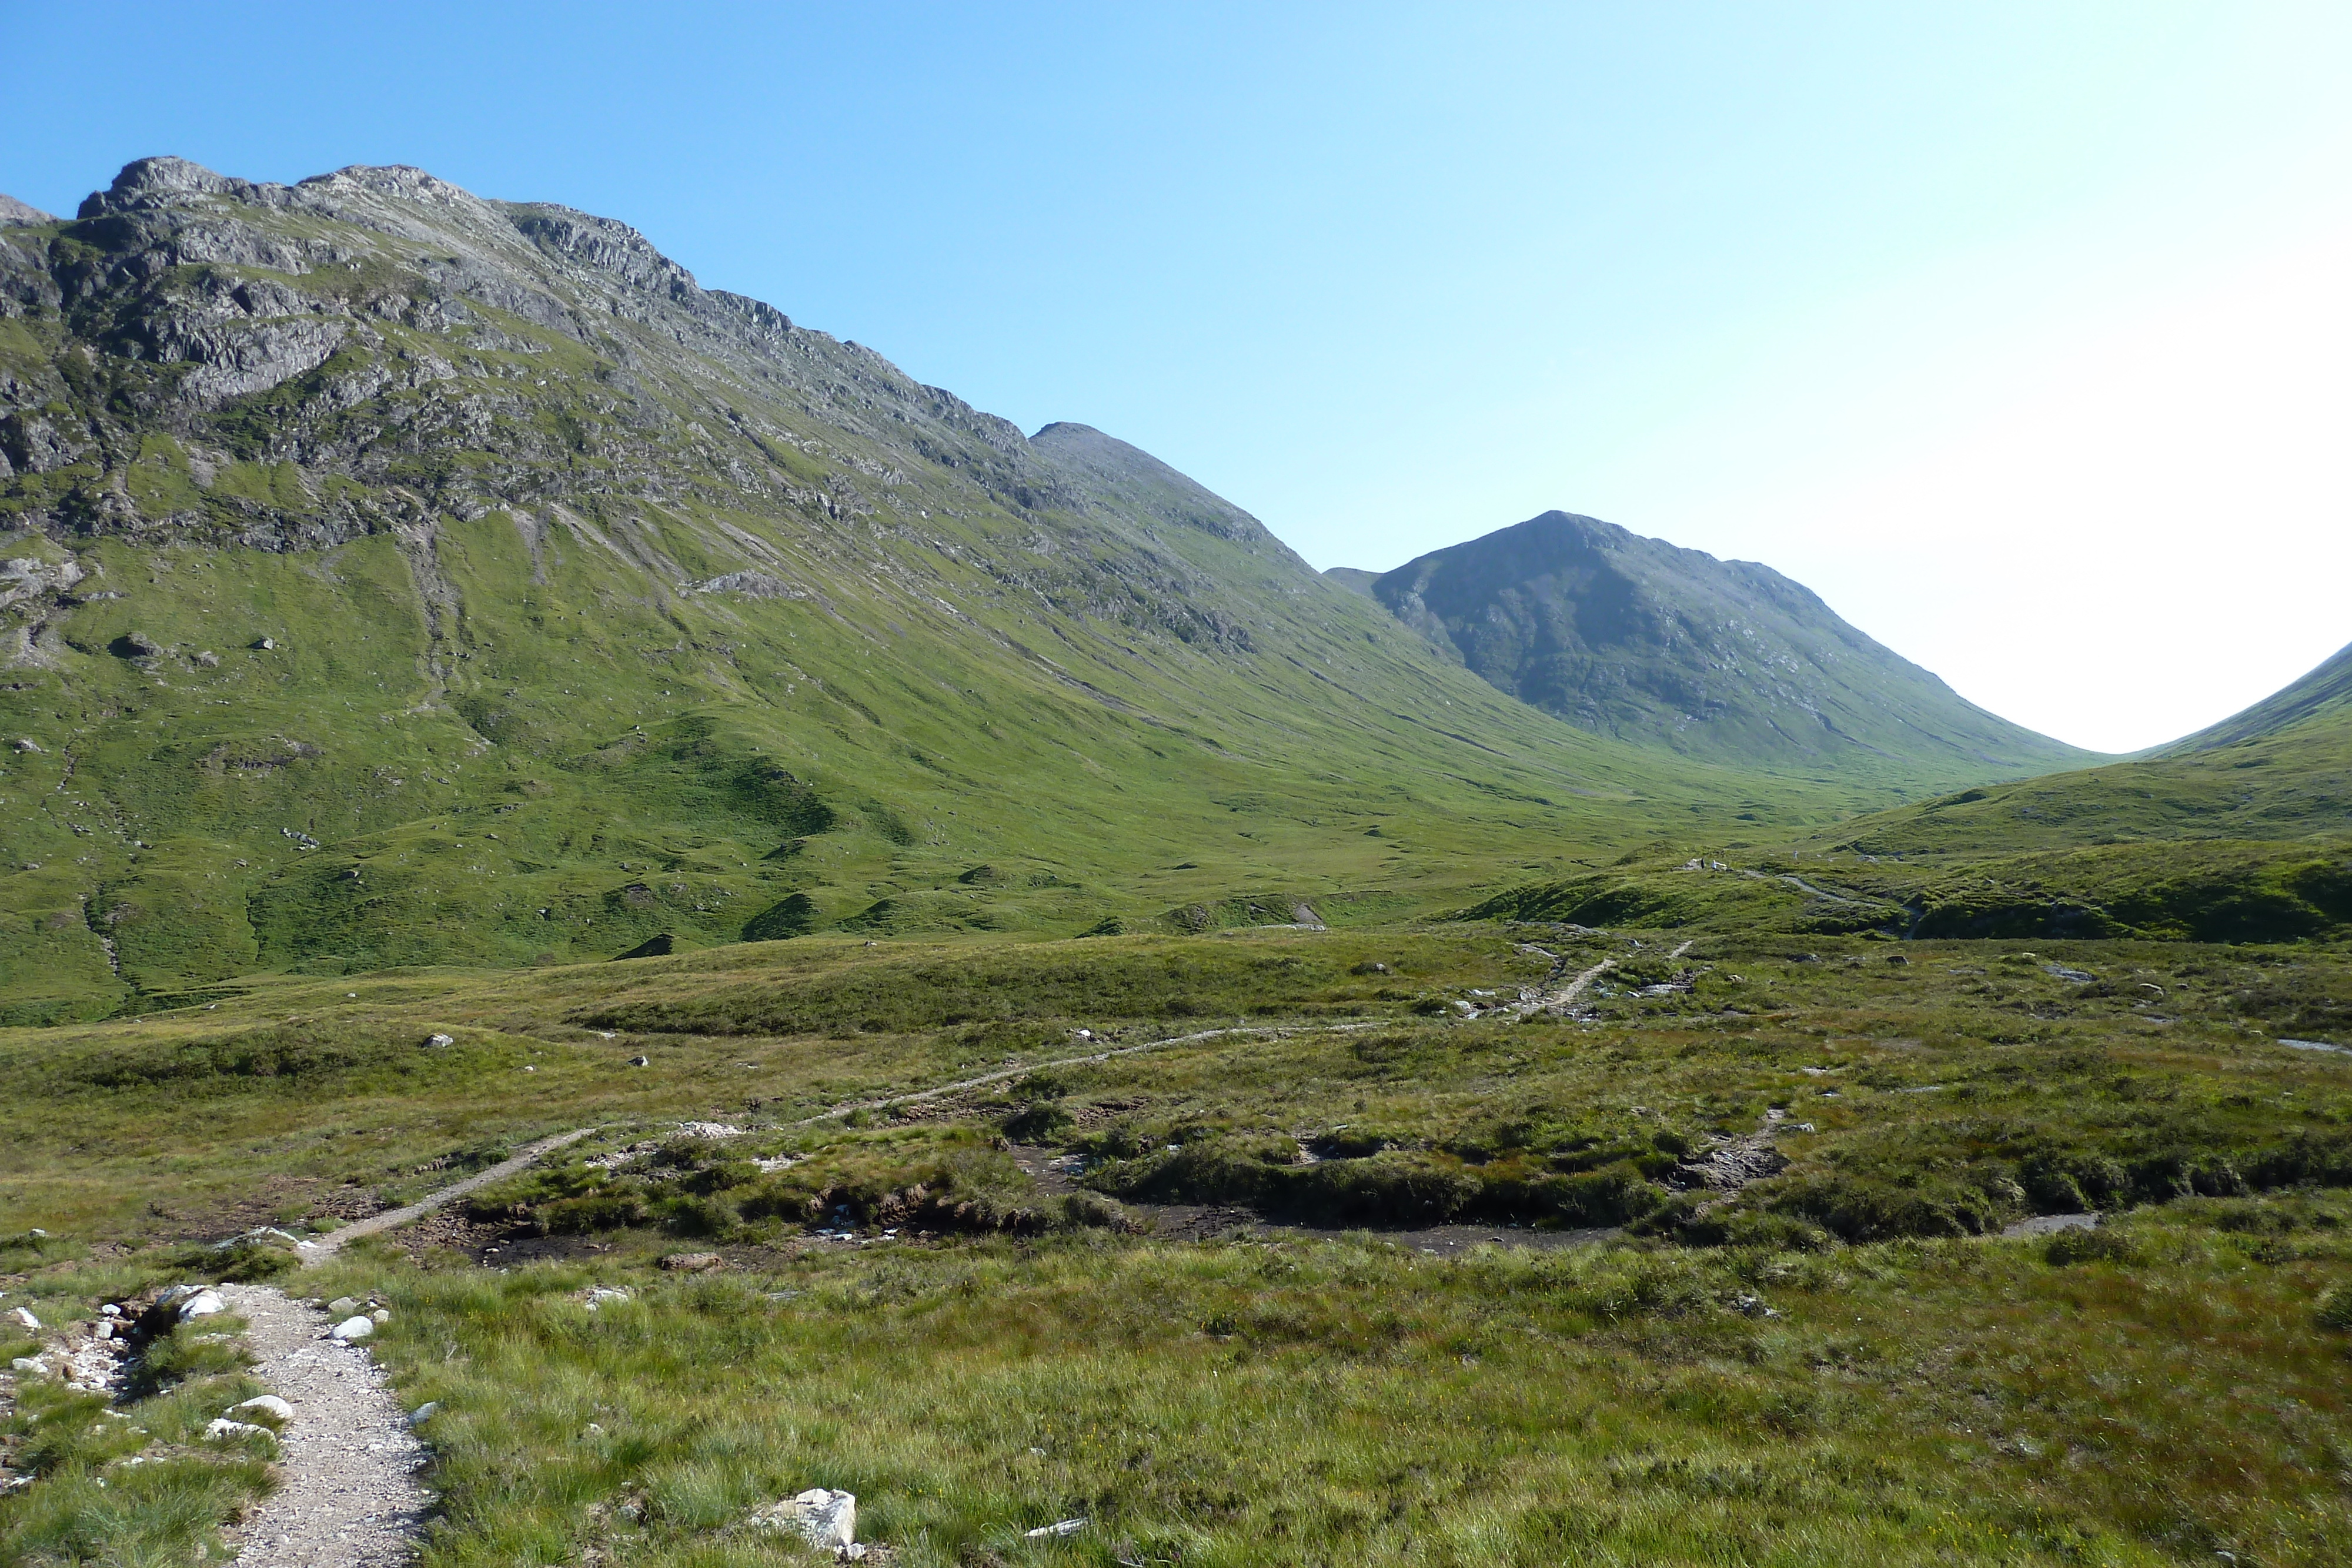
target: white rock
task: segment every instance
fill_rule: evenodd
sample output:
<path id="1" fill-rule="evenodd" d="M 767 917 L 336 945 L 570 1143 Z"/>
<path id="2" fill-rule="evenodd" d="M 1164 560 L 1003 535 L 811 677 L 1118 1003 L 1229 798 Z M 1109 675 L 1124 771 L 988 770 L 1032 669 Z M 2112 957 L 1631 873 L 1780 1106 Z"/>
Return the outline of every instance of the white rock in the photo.
<path id="1" fill-rule="evenodd" d="M 26 1329 L 38 1330 L 42 1327 L 40 1321 L 29 1309 L 21 1306 L 11 1310 L 10 1316 L 13 1321 Z"/>
<path id="2" fill-rule="evenodd" d="M 233 1416 L 241 1411 L 252 1411 L 266 1414 L 280 1420 L 291 1420 L 294 1409 L 289 1401 L 273 1395 L 265 1395 L 246 1400 L 231 1406 L 227 1414 Z"/>
<path id="3" fill-rule="evenodd" d="M 101 1309 L 102 1314 L 109 1319 L 118 1318 L 122 1315 L 121 1306 L 110 1302 L 104 1305 Z"/>
<path id="4" fill-rule="evenodd" d="M 215 1291 L 205 1289 L 184 1300 L 178 1308 L 178 1317 L 183 1322 L 203 1316 L 217 1314 L 226 1311 L 226 1302 Z"/>
<path id="5" fill-rule="evenodd" d="M 1084 1527 L 1088 1521 L 1085 1517 L 1062 1520 L 1053 1524 L 1024 1531 L 1025 1538 L 1035 1539 L 1069 1536 Z"/>
<path id="6" fill-rule="evenodd" d="M 258 1425 L 231 1420 L 226 1417 L 218 1417 L 210 1422 L 203 1434 L 206 1439 L 232 1439 L 257 1434 L 275 1437 L 268 1428 Z"/>
<path id="7" fill-rule="evenodd" d="M 379 1308 L 368 1314 L 375 1323 L 382 1324 L 389 1322 L 391 1314 L 386 1309 Z"/>
<path id="8" fill-rule="evenodd" d="M 42 1375 L 46 1375 L 48 1369 L 45 1360 L 37 1357 L 17 1357 L 11 1360 L 10 1368 L 12 1372 Z"/>
<path id="9" fill-rule="evenodd" d="M 349 1343 L 363 1340 L 371 1335 L 375 1326 L 372 1320 L 364 1316 L 353 1315 L 338 1323 L 331 1332 L 331 1337 L 340 1342 Z"/>
<path id="10" fill-rule="evenodd" d="M 793 1533 L 813 1547 L 844 1549 L 854 1544 L 856 1500 L 850 1492 L 814 1488 L 755 1512 L 748 1521 L 753 1529 Z"/>
<path id="11" fill-rule="evenodd" d="M 600 1304 L 606 1301 L 625 1302 L 632 1299 L 630 1292 L 624 1289 L 604 1286 L 597 1286 L 590 1289 L 585 1299 L 586 1310 L 593 1312 L 597 1310 Z"/>
<path id="12" fill-rule="evenodd" d="M 429 1037 L 425 1043 L 429 1047 L 448 1047 L 454 1045 L 454 1037 L 446 1033 L 436 1032 Z"/>

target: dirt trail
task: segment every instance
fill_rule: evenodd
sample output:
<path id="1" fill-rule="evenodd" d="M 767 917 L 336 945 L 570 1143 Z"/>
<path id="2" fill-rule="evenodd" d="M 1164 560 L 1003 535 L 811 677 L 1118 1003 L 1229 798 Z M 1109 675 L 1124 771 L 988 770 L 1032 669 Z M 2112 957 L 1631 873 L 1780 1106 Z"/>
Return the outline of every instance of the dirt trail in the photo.
<path id="1" fill-rule="evenodd" d="M 223 1297 L 247 1321 L 257 1375 L 294 1409 L 279 1438 L 280 1485 L 229 1539 L 245 1568 L 390 1568 L 410 1562 L 431 1500 L 415 1475 L 428 1462 L 382 1371 L 362 1346 L 331 1339 L 328 1315 L 268 1286 L 231 1284 L 220 1287 Z M 402 1226 L 593 1133 L 590 1127 L 541 1140 L 509 1159 L 411 1204 L 354 1223 L 304 1247 L 303 1264 L 318 1264 L 352 1239 Z"/>
<path id="2" fill-rule="evenodd" d="M 461 1181 L 434 1192 L 415 1203 L 353 1222 L 309 1243 L 302 1250 L 305 1265 L 320 1262 L 352 1240 L 407 1224 L 457 1198 L 525 1168 L 548 1154 L 575 1142 L 597 1130 L 593 1127 L 578 1129 L 527 1145 L 520 1153 Z"/>
<path id="3" fill-rule="evenodd" d="M 325 1313 L 289 1300 L 275 1288 L 231 1284 L 220 1292 L 248 1324 L 247 1341 L 258 1359 L 255 1374 L 294 1410 L 278 1438 L 280 1484 L 229 1537 L 244 1568 L 389 1568 L 410 1562 L 431 1499 L 415 1477 L 428 1458 L 410 1429 L 383 1375 L 362 1348 L 330 1339 Z"/>
<path id="4" fill-rule="evenodd" d="M 808 1126 L 859 1110 L 876 1110 L 924 1101 L 1018 1078 L 1042 1070 L 1066 1065 L 1098 1063 L 1116 1058 L 1232 1035 L 1284 1035 L 1316 1030 L 1331 1031 L 1376 1027 L 1384 1019 L 1339 1024 L 1298 1026 L 1231 1026 L 1087 1053 L 1024 1063 L 982 1075 L 890 1096 L 845 1103 L 785 1125 L 795 1127 Z"/>
<path id="5" fill-rule="evenodd" d="M 1617 967 L 1618 959 L 1605 959 L 1577 975 L 1567 984 L 1510 1005 L 1507 1009 L 1515 1015 L 1515 1020 L 1522 1020 L 1539 1012 L 1562 1010 L 1571 1004 L 1601 976 Z M 1548 980 L 1556 979 L 1566 960 L 1531 943 L 1521 949 L 1554 959 L 1555 967 Z M 1685 941 L 1666 956 L 1670 960 L 1681 957 L 1694 944 L 1695 939 Z"/>

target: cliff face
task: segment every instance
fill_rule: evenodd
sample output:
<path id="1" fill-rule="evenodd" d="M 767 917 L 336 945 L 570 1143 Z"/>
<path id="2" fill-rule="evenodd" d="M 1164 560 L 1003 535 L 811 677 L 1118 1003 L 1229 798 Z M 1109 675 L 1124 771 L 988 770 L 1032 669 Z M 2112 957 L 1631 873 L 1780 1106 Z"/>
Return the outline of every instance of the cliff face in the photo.
<path id="1" fill-rule="evenodd" d="M 1759 563 L 1720 560 L 1588 517 L 1556 511 L 1413 560 L 1370 584 L 1372 595 L 1444 651 L 1500 689 L 1593 732 L 1734 764 L 1837 773 L 1923 789 L 2078 766 L 2095 758 L 1969 705 L 1940 680 L 1846 624 L 1812 591 Z"/>

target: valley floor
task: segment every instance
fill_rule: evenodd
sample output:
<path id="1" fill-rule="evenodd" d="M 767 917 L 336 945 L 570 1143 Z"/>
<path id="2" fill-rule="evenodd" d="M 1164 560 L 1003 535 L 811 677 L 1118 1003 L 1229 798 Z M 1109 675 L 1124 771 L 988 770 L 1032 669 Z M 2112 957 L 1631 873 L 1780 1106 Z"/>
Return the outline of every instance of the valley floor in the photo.
<path id="1" fill-rule="evenodd" d="M 858 1539 L 900 1563 L 2336 1563 L 2352 1518 L 2352 960 L 2333 946 L 1874 941 L 1459 925 L 1020 945 L 800 941 L 579 968 L 254 981 L 170 1015 L 0 1036 L 0 1306 L 11 1318 L 0 1560 L 32 1563 L 185 1561 L 269 1488 L 281 1438 L 205 1428 L 268 1379 L 242 1357 L 236 1317 L 142 1319 L 116 1386 L 78 1391 L 60 1352 L 115 1301 L 136 1318 L 165 1284 L 244 1278 L 385 1308 L 369 1343 L 430 1450 L 426 1563 L 800 1561 L 750 1516 L 813 1486 L 856 1493 Z M 396 1228 L 358 1226 L 574 1128 L 592 1130 Z M 258 1228 L 347 1243 L 299 1272 L 293 1245 Z"/>

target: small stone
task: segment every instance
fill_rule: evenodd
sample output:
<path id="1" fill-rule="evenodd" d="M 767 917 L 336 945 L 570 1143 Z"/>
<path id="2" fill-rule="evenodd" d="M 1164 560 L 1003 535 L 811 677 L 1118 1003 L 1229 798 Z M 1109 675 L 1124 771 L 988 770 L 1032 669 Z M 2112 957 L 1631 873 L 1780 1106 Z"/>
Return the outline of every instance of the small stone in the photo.
<path id="1" fill-rule="evenodd" d="M 118 1304 L 110 1302 L 103 1305 L 101 1309 L 102 1314 L 108 1318 L 120 1318 L 122 1314 L 122 1310 Z"/>
<path id="2" fill-rule="evenodd" d="M 12 1373 L 46 1375 L 48 1369 L 45 1360 L 37 1357 L 17 1357 L 12 1359 L 10 1365 Z"/>
<path id="3" fill-rule="evenodd" d="M 422 1426 L 433 1418 L 442 1407 L 439 1401 L 428 1401 L 407 1415 L 406 1423 L 413 1429 Z"/>
<path id="4" fill-rule="evenodd" d="M 814 1488 L 754 1512 L 747 1521 L 751 1529 L 795 1534 L 812 1547 L 840 1549 L 854 1545 L 856 1499 L 853 1493 Z"/>
<path id="5" fill-rule="evenodd" d="M 649 1066 L 649 1058 L 641 1055 L 629 1059 L 629 1065 L 640 1068 Z"/>
<path id="6" fill-rule="evenodd" d="M 425 1043 L 427 1047 L 443 1048 L 454 1045 L 454 1037 L 446 1033 L 437 1032 L 429 1036 Z"/>
<path id="7" fill-rule="evenodd" d="M 391 1315 L 386 1309 L 378 1308 L 369 1314 L 373 1321 L 379 1324 L 388 1322 Z"/>
<path id="8" fill-rule="evenodd" d="M 251 1411 L 269 1416 L 280 1420 L 291 1420 L 294 1409 L 287 1400 L 273 1395 L 265 1395 L 248 1399 L 231 1406 L 227 1414 L 232 1416 L 242 1411 Z"/>
<path id="9" fill-rule="evenodd" d="M 326 1311 L 331 1315 L 339 1318 L 347 1317 L 359 1312 L 362 1303 L 352 1298 L 345 1296 L 337 1298 L 327 1304 Z"/>
<path id="10" fill-rule="evenodd" d="M 1024 1538 L 1034 1539 L 1066 1537 L 1075 1533 L 1088 1522 L 1087 1519 L 1080 1517 L 1063 1520 L 1052 1524 L 1025 1531 Z"/>
<path id="11" fill-rule="evenodd" d="M 364 1340 L 372 1334 L 375 1326 L 374 1322 L 368 1317 L 354 1315 L 339 1323 L 331 1331 L 331 1337 L 341 1343 L 351 1343 Z"/>
<path id="12" fill-rule="evenodd" d="M 202 668 L 218 668 L 220 662 L 219 655 L 209 650 L 204 650 L 194 655 L 193 663 Z"/>
<path id="13" fill-rule="evenodd" d="M 596 1311 L 601 1304 L 608 1301 L 625 1302 L 632 1299 L 630 1292 L 625 1290 L 614 1287 L 596 1286 L 590 1289 L 585 1299 L 586 1310 L 593 1312 Z"/>
<path id="14" fill-rule="evenodd" d="M 255 1435 L 275 1437 L 268 1427 L 253 1424 L 231 1420 L 226 1417 L 213 1419 L 205 1428 L 204 1436 L 207 1440 L 232 1439 Z"/>
<path id="15" fill-rule="evenodd" d="M 99 1341 L 109 1341 L 113 1337 L 117 1325 L 112 1320 L 101 1320 L 93 1326 L 92 1337 Z"/>
<path id="16" fill-rule="evenodd" d="M 716 1252 L 672 1254 L 663 1257 L 658 1265 L 665 1270 L 682 1272 L 702 1272 L 720 1270 L 725 1267 L 725 1259 Z"/>
<path id="17" fill-rule="evenodd" d="M 273 638 L 264 636 L 255 640 L 249 646 L 260 651 L 270 651 L 275 649 L 277 645 Z"/>
<path id="18" fill-rule="evenodd" d="M 12 742 L 13 749 L 19 753 L 41 753 L 46 749 L 28 737 L 20 737 Z"/>
<path id="19" fill-rule="evenodd" d="M 215 1291 L 205 1289 L 186 1299 L 180 1304 L 177 1314 L 180 1321 L 186 1322 L 198 1317 L 221 1313 L 226 1311 L 226 1302 Z"/>

